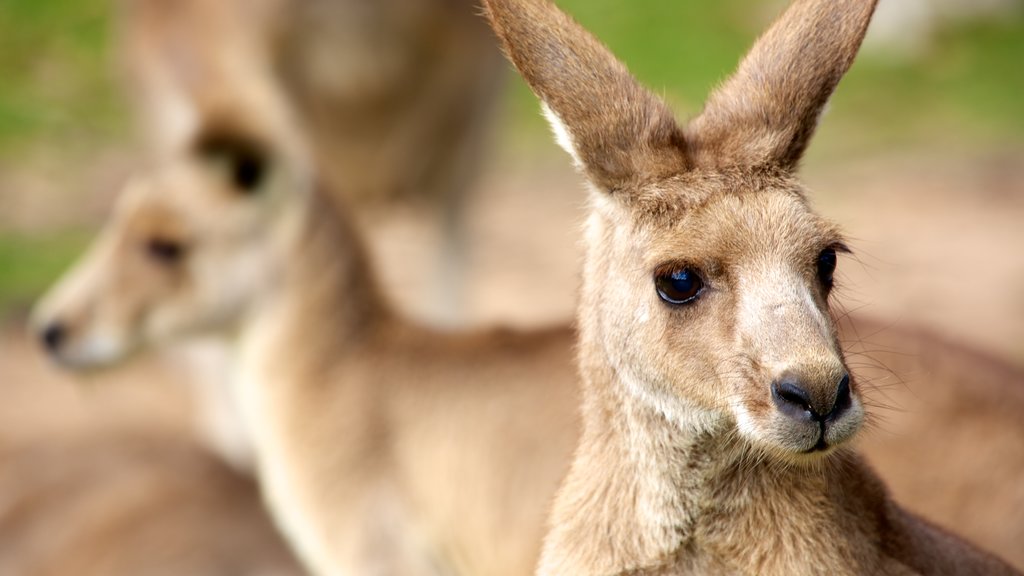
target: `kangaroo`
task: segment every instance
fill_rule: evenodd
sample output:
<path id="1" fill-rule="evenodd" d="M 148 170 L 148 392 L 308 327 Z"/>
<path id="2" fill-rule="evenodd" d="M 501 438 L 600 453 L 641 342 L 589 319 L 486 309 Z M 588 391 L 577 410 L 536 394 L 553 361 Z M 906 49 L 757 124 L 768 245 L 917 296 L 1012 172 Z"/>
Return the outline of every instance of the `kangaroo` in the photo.
<path id="1" fill-rule="evenodd" d="M 379 208 L 411 203 L 439 227 L 438 273 L 426 275 L 426 287 L 435 297 L 415 300 L 424 315 L 449 322 L 457 320 L 462 255 L 461 208 L 481 161 L 492 110 L 497 101 L 501 56 L 484 21 L 475 14 L 470 3 L 445 0 L 228 0 L 220 2 L 197 0 L 124 0 L 120 1 L 119 42 L 127 82 L 155 163 L 173 162 L 192 142 L 205 110 L 230 107 L 233 122 L 272 136 L 278 150 L 294 164 L 320 158 L 320 176 L 330 181 L 326 189 L 365 208 L 356 217 L 380 218 Z M 187 348 L 186 364 L 197 411 L 197 431 L 203 442 L 242 471 L 251 468 L 252 444 L 240 428 L 234 399 L 218 386 L 222 370 L 219 346 L 206 344 Z M 145 167 L 133 182 L 146 180 Z"/>
<path id="2" fill-rule="evenodd" d="M 711 95 L 702 114 L 681 127 L 665 104 L 641 86 L 602 44 L 547 0 L 486 0 L 487 14 L 511 61 L 542 101 L 558 142 L 567 150 L 592 187 L 581 298 L 578 312 L 583 431 L 571 468 L 555 500 L 538 574 L 1012 574 L 1011 567 L 902 510 L 889 498 L 881 481 L 848 447 L 866 418 L 860 385 L 848 372 L 828 303 L 838 254 L 848 250 L 837 228 L 814 213 L 794 173 L 829 96 L 854 59 L 875 6 L 874 0 L 797 0 L 755 44 L 734 75 Z"/>
<path id="3" fill-rule="evenodd" d="M 576 437 L 576 388 L 572 331 L 564 327 L 531 332 L 445 333 L 422 328 L 393 311 L 379 292 L 365 252 L 342 204 L 310 176 L 278 157 L 266 135 L 247 132 L 237 122 L 210 117 L 186 157 L 129 186 L 119 200 L 112 221 L 68 279 L 41 303 L 36 322 L 54 358 L 73 366 L 115 362 L 141 347 L 212 332 L 233 340 L 232 369 L 248 432 L 254 440 L 257 477 L 276 522 L 308 568 L 316 574 L 527 574 L 537 564 L 548 503 L 566 469 Z"/>
<path id="4" fill-rule="evenodd" d="M 360 219 L 395 218 L 395 205 L 411 206 L 419 216 L 427 215 L 439 239 L 438 256 L 443 268 L 427 287 L 434 293 L 433 309 L 420 304 L 421 312 L 438 321 L 458 321 L 462 242 L 462 206 L 482 163 L 499 94 L 502 57 L 485 22 L 476 14 L 472 2 L 457 0 L 229 0 L 225 2 L 146 0 L 123 0 L 120 30 L 128 80 L 159 159 L 186 147 L 198 123 L 197 110 L 230 101 L 249 121 L 281 130 L 275 139 L 296 139 L 296 128 L 307 142 L 304 152 L 317 158 L 319 177 L 329 182 L 331 191 L 361 206 Z M 289 105 L 282 110 L 275 91 L 282 90 Z"/>

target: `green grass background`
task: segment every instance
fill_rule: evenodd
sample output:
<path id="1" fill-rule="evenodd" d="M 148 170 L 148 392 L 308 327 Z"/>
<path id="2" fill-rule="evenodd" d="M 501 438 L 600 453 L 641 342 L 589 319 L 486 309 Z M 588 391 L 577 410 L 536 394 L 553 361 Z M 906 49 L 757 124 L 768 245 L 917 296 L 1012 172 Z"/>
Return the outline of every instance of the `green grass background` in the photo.
<path id="1" fill-rule="evenodd" d="M 903 61 L 873 54 L 862 57 L 843 83 L 812 153 L 821 159 L 923 145 L 988 146 L 1024 142 L 1024 10 L 996 21 L 968 22 L 944 31 L 924 58 Z M 112 0 L 0 0 L 0 170 L 14 166 L 29 153 L 64 154 L 118 144 L 130 130 L 112 51 Z M 645 83 L 669 99 L 684 116 L 696 113 L 707 91 L 731 71 L 764 22 L 750 13 L 753 6 L 762 11 L 757 0 L 559 0 L 560 4 L 607 43 Z M 0 312 L 14 303 L 25 304 L 57 276 L 79 252 L 87 235 L 79 232 L 20 234 L 0 230 Z M 549 139 L 534 98 L 517 78 L 510 83 L 503 143 L 507 149 L 524 152 Z"/>

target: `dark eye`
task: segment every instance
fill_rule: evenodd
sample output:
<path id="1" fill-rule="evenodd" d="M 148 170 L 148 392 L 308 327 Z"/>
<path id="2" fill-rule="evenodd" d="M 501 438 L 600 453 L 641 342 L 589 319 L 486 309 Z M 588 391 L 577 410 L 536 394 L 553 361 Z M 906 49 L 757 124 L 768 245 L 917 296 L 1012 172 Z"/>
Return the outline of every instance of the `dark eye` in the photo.
<path id="1" fill-rule="evenodd" d="M 830 289 L 833 284 L 833 277 L 837 264 L 837 256 L 835 248 L 827 248 L 819 254 L 817 262 L 817 272 L 818 278 L 821 283 L 826 289 Z"/>
<path id="2" fill-rule="evenodd" d="M 163 238 L 156 237 L 148 240 L 145 245 L 146 253 L 154 260 L 166 264 L 174 264 L 181 260 L 185 253 L 185 247 L 179 242 Z"/>
<path id="3" fill-rule="evenodd" d="M 251 192 L 256 190 L 264 180 L 265 168 L 261 159 L 254 154 L 242 153 L 233 159 L 232 176 L 235 185 L 241 190 L 245 192 Z"/>
<path id="4" fill-rule="evenodd" d="M 697 298 L 704 286 L 702 279 L 692 270 L 684 268 L 657 275 L 655 281 L 658 294 L 665 302 L 676 305 L 689 304 Z"/>

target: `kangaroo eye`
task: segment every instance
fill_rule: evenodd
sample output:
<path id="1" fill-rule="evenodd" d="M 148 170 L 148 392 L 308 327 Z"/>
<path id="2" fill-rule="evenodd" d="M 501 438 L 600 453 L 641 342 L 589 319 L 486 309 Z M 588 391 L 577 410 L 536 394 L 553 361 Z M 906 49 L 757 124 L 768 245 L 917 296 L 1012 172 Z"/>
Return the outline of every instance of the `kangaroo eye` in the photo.
<path id="1" fill-rule="evenodd" d="M 242 153 L 234 159 L 232 168 L 233 172 L 232 176 L 235 186 L 240 190 L 244 192 L 253 192 L 261 185 L 264 178 L 265 168 L 263 161 L 254 154 Z"/>
<path id="2" fill-rule="evenodd" d="M 658 274 L 655 279 L 655 283 L 658 294 L 663 301 L 675 305 L 689 304 L 697 299 L 704 286 L 702 279 L 692 270 L 684 268 L 665 273 Z"/>
<path id="3" fill-rule="evenodd" d="M 163 238 L 155 237 L 148 240 L 145 245 L 145 249 L 148 256 L 154 260 L 163 264 L 173 264 L 179 262 L 183 257 L 185 253 L 185 247 L 179 242 Z"/>
<path id="4" fill-rule="evenodd" d="M 817 262 L 817 272 L 818 278 L 821 283 L 826 289 L 830 289 L 833 284 L 833 277 L 837 264 L 837 256 L 835 248 L 827 248 L 819 254 Z"/>

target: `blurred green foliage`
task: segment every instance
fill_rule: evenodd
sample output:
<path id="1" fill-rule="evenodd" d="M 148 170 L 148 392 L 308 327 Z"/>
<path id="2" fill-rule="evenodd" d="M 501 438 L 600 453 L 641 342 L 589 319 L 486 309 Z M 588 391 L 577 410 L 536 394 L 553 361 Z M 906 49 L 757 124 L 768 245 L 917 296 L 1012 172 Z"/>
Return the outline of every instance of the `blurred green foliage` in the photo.
<path id="1" fill-rule="evenodd" d="M 88 237 L 86 233 L 74 231 L 27 236 L 23 235 L 0 234 L 0 312 L 16 305 L 25 305 L 37 297 L 44 288 L 56 280 L 73 262 L 80 253 Z"/>
<path id="2" fill-rule="evenodd" d="M 74 140 L 115 137 L 119 132 L 119 104 L 111 54 L 111 0 L 0 0 L 0 154 L 16 155 L 19 149 L 37 145 L 52 146 Z"/>

